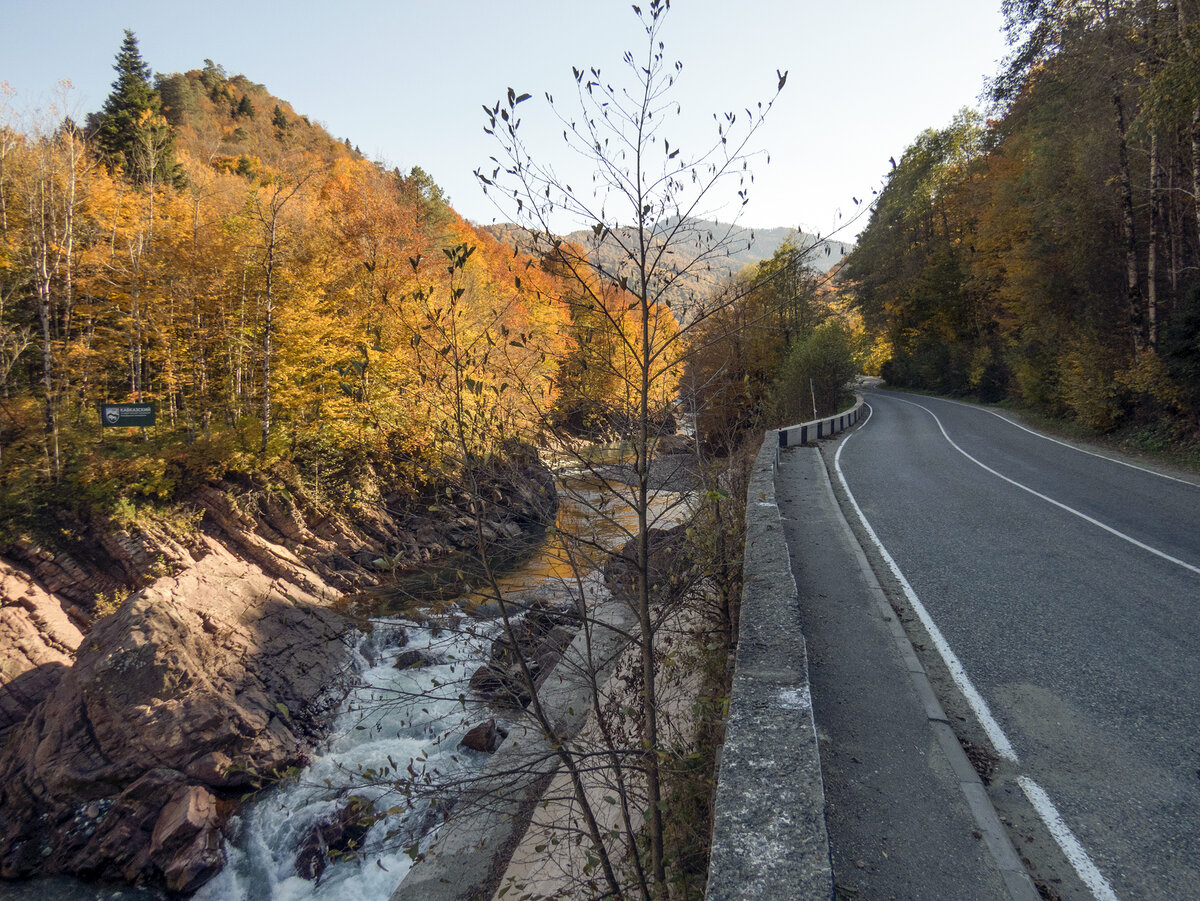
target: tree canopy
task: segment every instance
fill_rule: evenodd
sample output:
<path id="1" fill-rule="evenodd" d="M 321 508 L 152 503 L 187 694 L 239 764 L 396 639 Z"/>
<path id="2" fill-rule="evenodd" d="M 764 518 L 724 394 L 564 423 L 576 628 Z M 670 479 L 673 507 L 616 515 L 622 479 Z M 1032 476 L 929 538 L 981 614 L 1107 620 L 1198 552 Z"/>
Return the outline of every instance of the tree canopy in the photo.
<path id="1" fill-rule="evenodd" d="M 117 77 L 100 113 L 96 118 L 95 132 L 98 149 L 110 167 L 118 168 L 134 183 L 140 184 L 156 180 L 162 182 L 179 180 L 183 175 L 175 164 L 173 132 L 162 113 L 161 97 L 151 84 L 152 71 L 142 58 L 135 34 L 126 28 L 123 42 L 114 65 Z"/>
<path id="2" fill-rule="evenodd" d="M 1200 79 L 1196 78 L 1200 9 L 1192 0 L 1104 3 L 1011 0 L 1003 5 L 1015 52 L 994 82 L 996 109 L 987 123 L 972 113 L 917 137 L 892 172 L 846 269 L 861 313 L 890 350 L 883 375 L 896 384 L 1023 402 L 1105 431 L 1129 424 L 1178 438 L 1196 431 L 1200 386 L 1182 351 L 1200 342 L 1190 311 L 1200 278 Z"/>

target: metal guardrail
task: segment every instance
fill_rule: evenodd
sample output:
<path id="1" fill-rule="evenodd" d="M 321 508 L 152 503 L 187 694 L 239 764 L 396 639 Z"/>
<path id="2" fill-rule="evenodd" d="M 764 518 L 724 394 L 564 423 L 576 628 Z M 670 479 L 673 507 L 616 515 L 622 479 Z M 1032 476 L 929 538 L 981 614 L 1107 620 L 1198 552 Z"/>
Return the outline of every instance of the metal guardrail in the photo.
<path id="1" fill-rule="evenodd" d="M 850 410 L 825 418 L 779 429 L 779 447 L 785 447 L 803 445 L 816 440 L 829 437 L 857 423 L 863 414 L 865 407 L 862 395 L 856 395 L 856 404 Z"/>

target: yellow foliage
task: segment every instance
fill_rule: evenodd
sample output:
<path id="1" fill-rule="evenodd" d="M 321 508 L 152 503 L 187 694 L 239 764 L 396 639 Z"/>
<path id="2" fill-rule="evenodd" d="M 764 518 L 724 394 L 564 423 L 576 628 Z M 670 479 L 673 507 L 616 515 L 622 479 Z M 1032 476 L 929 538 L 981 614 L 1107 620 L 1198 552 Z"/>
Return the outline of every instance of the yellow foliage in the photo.
<path id="1" fill-rule="evenodd" d="M 62 234 L 46 242 L 56 253 L 50 288 L 55 394 L 63 427 L 100 437 L 94 404 L 136 396 L 158 402 L 158 436 L 177 431 L 180 441 L 224 431 L 243 449 L 263 408 L 265 372 L 269 369 L 271 448 L 288 447 L 313 434 L 342 447 L 382 449 L 415 457 L 491 452 L 508 438 L 528 438 L 541 429 L 561 390 L 560 369 L 573 324 L 569 285 L 541 261 L 516 253 L 446 209 L 433 209 L 414 183 L 328 143 L 286 143 L 267 122 L 242 120 L 252 136 L 270 138 L 231 146 L 221 128 L 197 114 L 180 129 L 179 161 L 186 173 L 186 188 L 134 186 L 97 163 L 80 144 L 75 158 L 53 138 L 20 138 L 5 157 L 5 177 L 32 187 L 50 160 L 52 195 L 74 257 L 66 264 Z M 21 204 L 12 203 L 0 262 L 1 289 L 34 322 L 30 220 Z M 631 376 L 640 319 L 613 294 L 613 367 Z M 666 358 L 657 362 L 653 380 L 657 401 L 665 404 L 674 392 L 674 368 Z M 674 334 L 675 322 L 664 309 L 651 309 L 651 335 L 657 346 Z M 11 388 L 13 409 L 43 389 L 24 372 L 25 383 Z M 475 248 L 464 265 L 449 273 L 444 248 Z M 17 436 L 5 448 L 38 446 L 29 436 Z M 66 185 L 73 177 L 76 191 L 70 209 Z"/>
<path id="2" fill-rule="evenodd" d="M 1094 341 L 1082 339 L 1062 358 L 1060 388 L 1063 402 L 1076 419 L 1087 428 L 1100 432 L 1110 431 L 1118 425 L 1122 415 L 1120 387 L 1114 375 L 1114 368 L 1111 352 Z"/>
<path id="3" fill-rule="evenodd" d="M 1174 382 L 1160 356 L 1152 350 L 1144 350 L 1138 354 L 1129 366 L 1117 372 L 1114 379 L 1116 386 L 1131 396 L 1136 402 L 1152 404 L 1162 410 L 1175 413 L 1181 412 L 1184 408 L 1184 396 L 1177 383 Z"/>

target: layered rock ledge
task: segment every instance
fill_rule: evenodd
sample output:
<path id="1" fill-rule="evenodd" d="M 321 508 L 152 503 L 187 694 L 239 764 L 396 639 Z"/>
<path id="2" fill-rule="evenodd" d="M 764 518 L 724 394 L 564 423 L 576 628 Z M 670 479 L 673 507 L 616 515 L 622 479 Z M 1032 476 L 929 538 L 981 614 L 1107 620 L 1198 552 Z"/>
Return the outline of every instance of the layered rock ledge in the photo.
<path id="1" fill-rule="evenodd" d="M 536 461 L 524 465 L 441 501 L 439 511 L 405 516 L 387 502 L 354 518 L 317 508 L 298 486 L 270 492 L 260 484 L 219 483 L 203 487 L 193 499 L 201 530 L 185 537 L 151 526 L 139 531 L 81 524 L 75 547 L 49 549 L 27 540 L 0 549 L 0 878 L 60 873 L 159 885 L 184 894 L 200 886 L 223 866 L 224 828 L 241 799 L 275 774 L 303 764 L 355 675 L 349 671 L 354 624 L 330 606 L 344 593 L 385 583 L 398 571 L 469 549 L 480 539 L 519 542 L 554 515 L 553 479 Z"/>
<path id="2" fill-rule="evenodd" d="M 165 883 L 175 891 L 191 891 L 222 866 L 222 830 L 237 798 L 273 773 L 302 763 L 343 678 L 350 622 L 327 609 L 328 598 L 266 574 L 210 540 L 209 553 L 178 576 L 162 578 L 97 624 L 85 639 L 74 662 L 49 695 L 10 736 L 0 758 L 0 874 L 7 878 L 53 873 Z"/>

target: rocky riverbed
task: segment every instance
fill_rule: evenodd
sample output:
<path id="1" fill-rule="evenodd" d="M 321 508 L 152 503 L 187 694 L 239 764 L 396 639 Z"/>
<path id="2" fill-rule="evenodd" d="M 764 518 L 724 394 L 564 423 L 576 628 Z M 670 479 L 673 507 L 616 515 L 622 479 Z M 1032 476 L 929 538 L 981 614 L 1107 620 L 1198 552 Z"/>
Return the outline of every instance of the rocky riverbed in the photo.
<path id="1" fill-rule="evenodd" d="M 401 571 L 475 546 L 482 539 L 502 545 L 543 526 L 554 509 L 552 480 L 547 470 L 528 465 L 441 500 L 435 515 L 397 515 L 386 502 L 353 522 L 322 509 L 298 488 L 271 492 L 260 485 L 232 482 L 205 485 L 191 501 L 200 518 L 199 532 L 183 537 L 156 528 L 112 529 L 92 525 L 70 551 L 17 541 L 0 555 L 0 875 L 7 879 L 59 873 L 164 886 L 189 893 L 224 865 L 224 833 L 244 794 L 277 771 L 301 765 L 328 725 L 330 711 L 350 687 L 352 621 L 332 608 L 343 592 L 376 586 Z M 105 604 L 132 590 L 116 612 L 99 618 Z"/>

